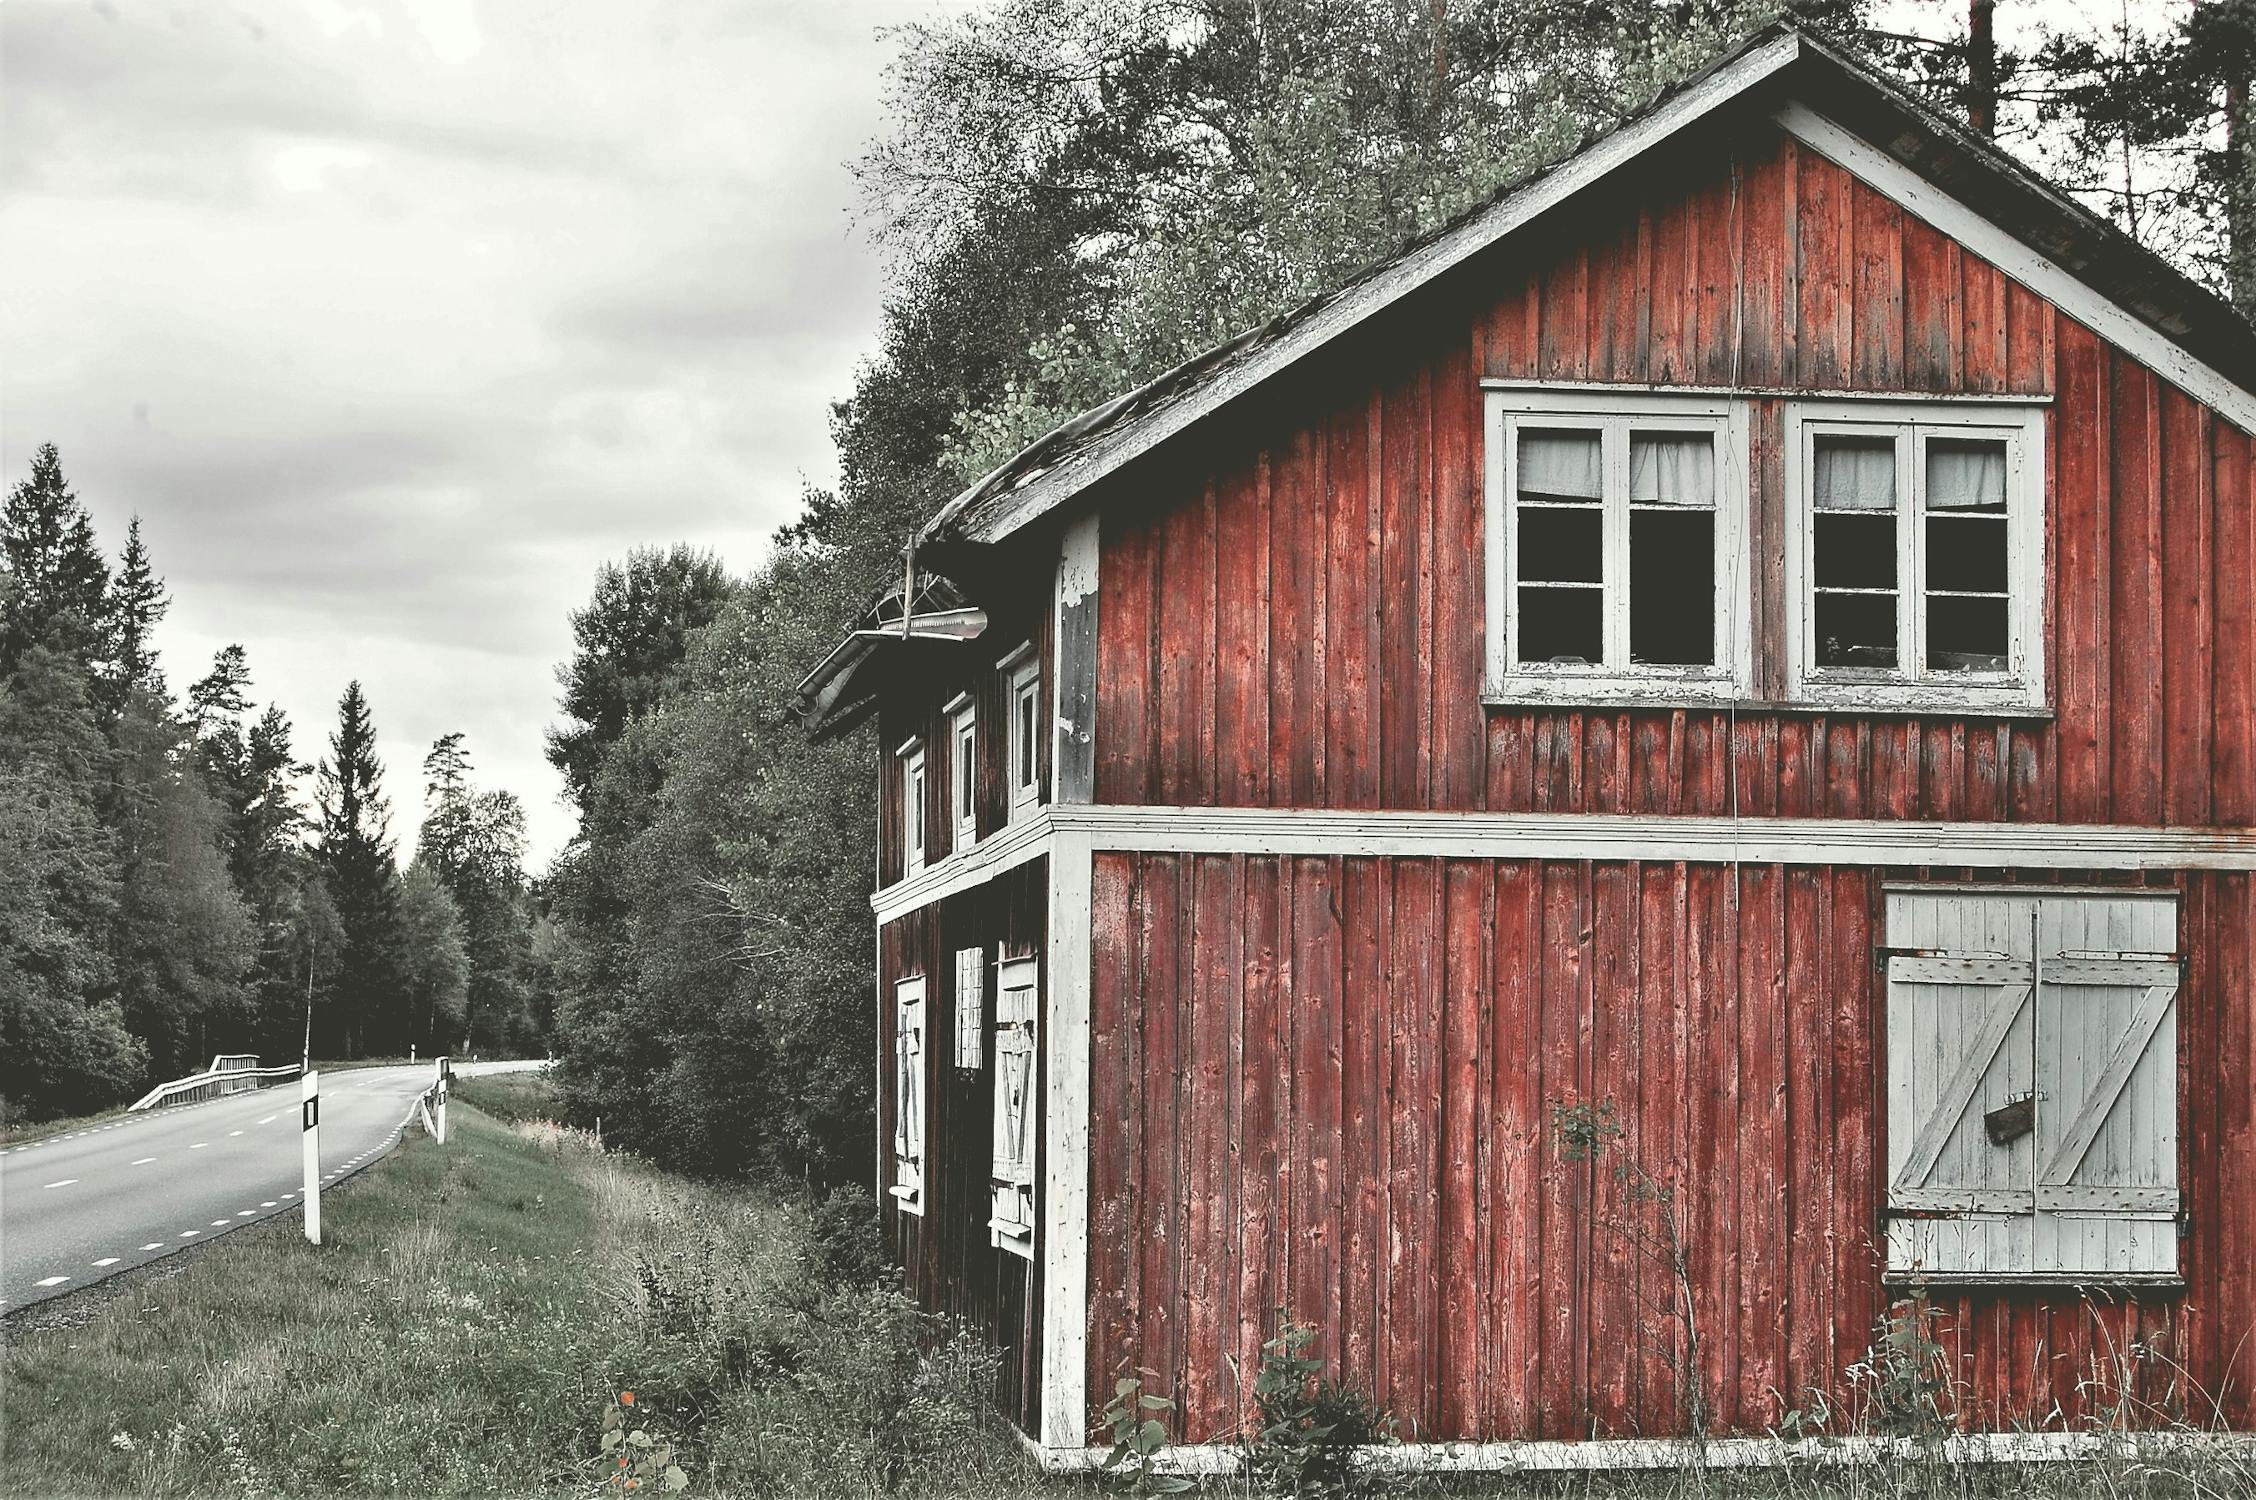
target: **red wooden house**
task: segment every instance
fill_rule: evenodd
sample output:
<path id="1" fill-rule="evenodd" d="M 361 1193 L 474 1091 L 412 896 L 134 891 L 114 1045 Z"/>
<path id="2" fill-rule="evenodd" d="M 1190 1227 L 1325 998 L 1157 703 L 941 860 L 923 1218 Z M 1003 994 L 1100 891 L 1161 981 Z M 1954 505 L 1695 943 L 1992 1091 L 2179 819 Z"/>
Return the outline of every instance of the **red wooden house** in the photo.
<path id="1" fill-rule="evenodd" d="M 1059 1463 L 1079 1459 L 1123 1367 L 1155 1370 L 1186 1444 L 1226 1439 L 1280 1306 L 1437 1461 L 1527 1460 L 1527 1441 L 1676 1434 L 1689 1422 L 1668 1278 L 1618 1231 L 1649 1210 L 1610 1163 L 1674 1184 L 1706 1396 L 1719 1431 L 1762 1434 L 1819 1391 L 1845 1412 L 1877 1319 L 1915 1278 L 1937 1305 L 1962 1419 L 1977 1429 L 2075 1426 L 2103 1413 L 2256 1425 L 2256 334 L 2223 304 L 2002 156 L 1818 41 L 1772 30 L 1605 138 L 1352 284 L 1048 436 L 929 521 L 903 579 L 802 687 L 815 732 L 880 723 L 881 1182 L 893 1242 L 925 1304 L 981 1325 L 1008 1351 L 1007 1395 L 1025 1432 Z M 1594 1164 L 1561 1152 L 1555 1107 L 1607 1103 L 1623 1133 Z"/>

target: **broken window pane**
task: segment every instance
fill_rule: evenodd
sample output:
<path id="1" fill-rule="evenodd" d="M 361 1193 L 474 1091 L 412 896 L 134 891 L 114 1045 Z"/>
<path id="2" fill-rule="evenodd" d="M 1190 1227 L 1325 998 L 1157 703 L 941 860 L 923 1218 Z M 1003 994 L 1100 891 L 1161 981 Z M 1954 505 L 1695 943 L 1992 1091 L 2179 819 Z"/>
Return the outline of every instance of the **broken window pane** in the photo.
<path id="1" fill-rule="evenodd" d="M 1518 442 L 1517 494 L 1521 500 L 1568 500 L 1597 501 L 1602 495 L 1601 437 L 1596 431 L 1522 429 Z"/>
<path id="2" fill-rule="evenodd" d="M 1596 588 L 1523 587 L 1519 590 L 1518 659 L 1521 663 L 1596 664 L 1603 660 L 1603 591 Z"/>
<path id="3" fill-rule="evenodd" d="M 1633 662 L 1676 665 L 1713 665 L 1715 604 L 1714 515 L 1712 510 L 1638 509 L 1630 513 L 1630 648 Z"/>
<path id="4" fill-rule="evenodd" d="M 1812 503 L 1819 509 L 1860 510 L 1892 510 L 1896 508 L 1895 440 L 1891 437 L 1821 434 L 1814 438 L 1812 453 Z"/>
<path id="5" fill-rule="evenodd" d="M 1710 435 L 1696 433 L 1633 432 L 1630 445 L 1629 501 L 1633 505 L 1712 506 L 1714 498 L 1714 442 Z"/>
<path id="6" fill-rule="evenodd" d="M 1892 593 L 1817 593 L 1815 601 L 1816 662 L 1823 667 L 1893 670 L 1897 666 L 1896 623 L 1897 598 Z"/>
<path id="7" fill-rule="evenodd" d="M 1927 587 L 1942 592 L 2006 594 L 2009 590 L 2006 519 L 2003 515 L 1945 513 L 1928 515 L 1925 525 L 1927 549 Z"/>
<path id="8" fill-rule="evenodd" d="M 1892 513 L 1819 512 L 1813 516 L 1813 584 L 1819 589 L 1895 589 L 1897 568 L 1896 519 Z"/>
<path id="9" fill-rule="evenodd" d="M 2008 602 L 2004 597 L 1962 596 L 1931 596 L 1927 602 L 1927 665 L 1929 670 L 1947 672 L 1998 672 L 2006 669 L 2009 643 Z"/>
<path id="10" fill-rule="evenodd" d="M 1596 507 L 1522 506 L 1518 511 L 1518 577 L 1524 581 L 1599 583 L 1603 576 L 1602 511 Z"/>

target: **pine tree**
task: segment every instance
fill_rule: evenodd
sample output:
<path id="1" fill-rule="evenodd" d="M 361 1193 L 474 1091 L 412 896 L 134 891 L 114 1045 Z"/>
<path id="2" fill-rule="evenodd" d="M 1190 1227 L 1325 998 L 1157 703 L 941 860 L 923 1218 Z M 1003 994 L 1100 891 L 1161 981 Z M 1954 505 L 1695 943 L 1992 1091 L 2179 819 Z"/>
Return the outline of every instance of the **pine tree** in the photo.
<path id="1" fill-rule="evenodd" d="M 109 569 L 95 541 L 90 517 L 67 484 L 55 446 L 48 442 L 34 452 L 31 476 L 13 486 L 0 510 L 0 572 L 14 580 L 0 624 L 0 677 L 9 674 L 31 646 L 43 644 L 87 670 L 99 669 L 108 653 L 106 635 L 110 582 Z"/>
<path id="2" fill-rule="evenodd" d="M 139 516 L 130 520 L 127 540 L 105 609 L 111 637 L 108 694 L 116 708 L 137 690 L 162 698 L 165 692 L 154 643 L 154 630 L 170 607 L 163 581 L 155 572 L 142 537 Z"/>
<path id="3" fill-rule="evenodd" d="M 318 835 L 314 853 L 341 925 L 343 950 L 329 1014 L 316 1017 L 316 1046 L 347 1057 L 405 1041 L 395 980 L 398 877 L 372 717 L 360 684 L 354 680 L 340 699 L 338 725 L 329 738 L 330 753 L 317 771 Z"/>

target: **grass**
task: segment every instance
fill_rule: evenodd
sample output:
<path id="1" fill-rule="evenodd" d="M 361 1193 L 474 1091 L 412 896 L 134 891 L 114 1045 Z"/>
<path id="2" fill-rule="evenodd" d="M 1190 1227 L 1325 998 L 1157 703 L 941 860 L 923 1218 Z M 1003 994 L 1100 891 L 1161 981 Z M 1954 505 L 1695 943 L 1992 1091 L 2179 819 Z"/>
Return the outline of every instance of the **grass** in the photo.
<path id="1" fill-rule="evenodd" d="M 557 1113 L 556 1092 L 549 1074 L 528 1072 L 473 1077 L 457 1076 L 450 1087 L 450 1100 L 468 1104 L 498 1119 L 509 1122 L 532 1122 L 553 1119 Z"/>
<path id="2" fill-rule="evenodd" d="M 600 1449 L 607 1411 L 680 1462 L 690 1494 L 861 1500 L 894 1495 L 1093 1497 L 1098 1481 L 1040 1477 L 988 1406 L 996 1356 L 920 1315 L 869 1268 L 875 1211 L 851 1196 L 819 1206 L 671 1177 L 538 1119 L 549 1102 L 544 1078 L 507 1075 L 458 1082 L 453 1140 L 443 1149 L 419 1134 L 324 1203 L 328 1244 L 308 1247 L 294 1217 L 270 1221 L 163 1265 L 105 1303 L 79 1303 L 85 1322 L 12 1333 L 0 1362 L 0 1468 L 9 1494 L 68 1496 L 415 1493 L 585 1496 L 622 1471 Z M 2111 1500 L 2245 1500 L 2256 1495 L 2256 1470 L 2190 1457 L 1982 1470 L 1919 1462 L 1830 1469 L 1391 1480 L 1384 1495 L 1612 1497 L 1628 1500 L 2100 1495 Z M 1247 1495 L 1244 1479 L 1208 1480 L 1203 1494 Z"/>
<path id="3" fill-rule="evenodd" d="M 128 1106 L 122 1104 L 104 1111 L 81 1116 L 34 1121 L 18 1120 L 0 1124 L 0 1146 L 25 1143 L 111 1121 L 127 1115 L 130 1111 Z"/>

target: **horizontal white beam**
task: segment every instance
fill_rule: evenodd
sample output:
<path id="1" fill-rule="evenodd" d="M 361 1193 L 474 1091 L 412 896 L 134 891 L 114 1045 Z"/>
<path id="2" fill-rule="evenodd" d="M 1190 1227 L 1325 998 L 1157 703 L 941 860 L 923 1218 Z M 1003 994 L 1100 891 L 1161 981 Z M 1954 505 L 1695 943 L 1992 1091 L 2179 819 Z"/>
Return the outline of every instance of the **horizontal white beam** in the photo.
<path id="1" fill-rule="evenodd" d="M 1706 1468 L 1757 1469 L 1790 1464 L 1840 1466 L 1936 1457 L 1948 1464 L 2003 1464 L 2132 1460 L 2152 1464 L 2176 1459 L 2188 1463 L 2248 1462 L 2256 1456 L 2256 1436 L 2189 1431 L 2130 1434 L 2097 1432 L 1988 1432 L 1952 1435 L 1935 1452 L 1916 1439 L 1869 1436 L 1816 1437 L 1794 1441 L 1770 1437 L 1724 1437 L 1697 1444 L 1688 1439 L 1529 1440 L 1468 1443 L 1410 1443 L 1362 1449 L 1360 1466 L 1367 1472 L 1400 1473 L 1589 1472 Z M 1231 1444 L 1169 1446 L 1157 1458 L 1163 1473 L 1220 1477 L 1241 1472 L 1245 1449 Z M 1046 1447 L 1021 1439 L 1048 1472 L 1087 1472 L 1102 1468 L 1110 1449 Z"/>
<path id="2" fill-rule="evenodd" d="M 2146 828 L 2080 824 L 1837 819 L 1347 810 L 1089 805 L 1051 808 L 1048 825 L 1060 833 L 1086 834 L 1096 850 L 1168 852 L 1629 861 L 1775 863 L 1794 865 L 1909 866 L 2046 870 L 2256 870 L 2256 829 Z"/>
<path id="3" fill-rule="evenodd" d="M 946 858 L 925 866 L 910 878 L 882 888 L 871 896 L 871 905 L 880 926 L 920 908 L 979 885 L 1046 852 L 1052 829 L 1052 810 L 1044 808 L 1011 824 L 967 849 L 954 849 Z"/>

